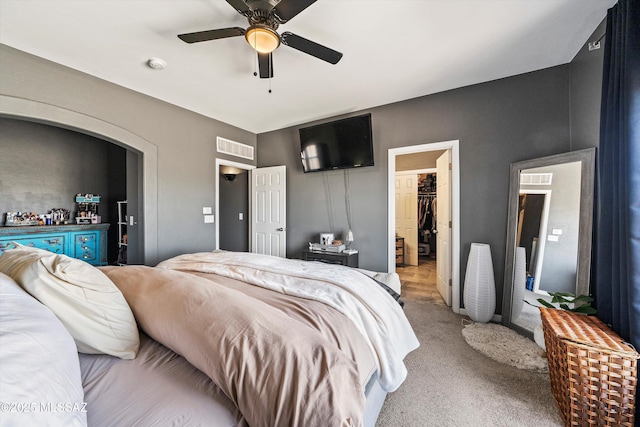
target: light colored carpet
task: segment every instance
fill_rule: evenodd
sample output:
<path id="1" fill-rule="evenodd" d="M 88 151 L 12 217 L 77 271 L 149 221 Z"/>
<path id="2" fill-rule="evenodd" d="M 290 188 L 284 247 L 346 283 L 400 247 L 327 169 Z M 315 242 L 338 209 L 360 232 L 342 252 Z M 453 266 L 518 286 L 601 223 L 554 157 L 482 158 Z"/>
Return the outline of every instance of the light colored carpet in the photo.
<path id="1" fill-rule="evenodd" d="M 421 344 L 420 348 L 409 354 L 405 360 L 409 372 L 406 380 L 398 390 L 388 395 L 376 427 L 398 427 L 455 426 L 492 427 L 496 426 L 513 427 L 526 427 L 563 426 L 551 391 L 548 375 L 520 369 L 489 359 L 472 348 L 464 341 L 462 334 L 462 316 L 455 314 L 446 306 L 413 300 L 404 294 L 405 311 Z"/>
<path id="2" fill-rule="evenodd" d="M 473 323 L 466 323 L 462 333 L 464 339 L 470 346 L 484 355 L 498 362 L 507 364 L 516 368 L 538 372 L 547 374 L 549 372 L 547 359 L 544 355 L 544 351 L 532 340 L 502 325 L 493 323 Z"/>

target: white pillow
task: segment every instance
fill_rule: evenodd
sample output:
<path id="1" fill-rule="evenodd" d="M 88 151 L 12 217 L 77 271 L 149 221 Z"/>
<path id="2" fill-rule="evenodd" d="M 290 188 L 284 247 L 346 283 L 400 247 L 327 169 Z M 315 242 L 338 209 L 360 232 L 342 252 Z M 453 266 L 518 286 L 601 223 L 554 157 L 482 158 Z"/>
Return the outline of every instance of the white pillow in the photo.
<path id="1" fill-rule="evenodd" d="M 135 319 L 123 295 L 108 277 L 98 269 L 80 260 L 34 248 L 22 246 L 15 249 L 6 250 L 0 258 L 0 271 L 10 276 L 25 290 L 52 310 L 61 321 L 75 340 L 79 352 L 90 354 L 107 354 L 126 359 L 135 359 L 139 346 L 139 335 Z"/>
<path id="2" fill-rule="evenodd" d="M 4 405 L 1 413 L 2 425 L 39 426 L 47 425 L 74 426 L 87 426 L 87 419 L 77 350 L 72 337 L 62 324 L 50 310 L 23 290 L 9 277 L 0 272 L 0 377 L 2 381 L 0 388 L 0 402 Z"/>

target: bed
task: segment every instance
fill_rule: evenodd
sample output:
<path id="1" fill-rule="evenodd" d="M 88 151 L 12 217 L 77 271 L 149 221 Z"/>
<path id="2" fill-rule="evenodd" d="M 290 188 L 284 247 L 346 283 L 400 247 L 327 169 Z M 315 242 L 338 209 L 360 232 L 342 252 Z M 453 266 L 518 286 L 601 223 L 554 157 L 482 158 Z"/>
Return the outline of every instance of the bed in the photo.
<path id="1" fill-rule="evenodd" d="M 0 396 L 2 425 L 120 426 L 125 425 L 220 426 L 374 426 L 386 394 L 397 389 L 407 376 L 404 357 L 419 345 L 399 301 L 397 276 L 340 266 L 254 254 L 219 251 L 187 254 L 168 259 L 155 266 L 95 267 L 68 257 L 25 246 L 3 252 L 0 258 Z"/>

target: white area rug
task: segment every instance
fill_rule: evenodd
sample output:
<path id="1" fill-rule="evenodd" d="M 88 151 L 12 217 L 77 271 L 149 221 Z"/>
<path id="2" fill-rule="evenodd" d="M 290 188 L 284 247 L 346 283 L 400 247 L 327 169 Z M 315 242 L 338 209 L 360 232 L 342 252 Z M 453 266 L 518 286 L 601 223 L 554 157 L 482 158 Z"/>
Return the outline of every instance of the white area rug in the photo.
<path id="1" fill-rule="evenodd" d="M 546 357 L 544 357 L 542 349 L 532 340 L 502 325 L 490 323 L 473 323 L 468 325 L 462 330 L 462 334 L 465 340 L 470 346 L 484 355 L 498 362 L 507 364 L 520 369 L 533 371 L 541 373 L 548 373 L 548 363 Z"/>

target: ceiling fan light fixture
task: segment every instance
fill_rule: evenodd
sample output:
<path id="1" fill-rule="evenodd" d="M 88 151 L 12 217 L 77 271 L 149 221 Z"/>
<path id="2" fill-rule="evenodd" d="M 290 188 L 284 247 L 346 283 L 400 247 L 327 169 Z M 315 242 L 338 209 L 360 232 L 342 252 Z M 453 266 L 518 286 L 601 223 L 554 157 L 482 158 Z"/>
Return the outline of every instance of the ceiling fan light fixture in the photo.
<path id="1" fill-rule="evenodd" d="M 261 25 L 252 25 L 247 30 L 245 34 L 245 39 L 253 49 L 260 53 L 268 54 L 274 51 L 280 44 L 280 37 L 275 31 L 268 27 Z"/>

